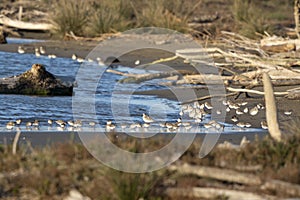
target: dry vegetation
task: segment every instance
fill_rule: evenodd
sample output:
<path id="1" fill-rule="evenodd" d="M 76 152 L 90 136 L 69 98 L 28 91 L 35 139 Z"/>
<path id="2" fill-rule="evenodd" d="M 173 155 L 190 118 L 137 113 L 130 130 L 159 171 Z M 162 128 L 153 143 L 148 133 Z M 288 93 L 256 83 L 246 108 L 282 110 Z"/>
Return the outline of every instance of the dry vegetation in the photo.
<path id="1" fill-rule="evenodd" d="M 221 1 L 199 0 L 189 0 L 185 1 L 177 0 L 172 1 L 164 0 L 154 0 L 150 1 L 142 0 L 116 0 L 112 1 L 106 0 L 99 1 L 91 0 L 86 1 L 82 0 L 71 1 L 63 0 L 23 1 L 17 1 L 5 0 L 0 6 L 1 11 L 0 13 L 12 19 L 18 19 L 18 13 L 19 5 L 24 6 L 22 21 L 29 22 L 46 22 L 54 24 L 55 28 L 52 30 L 55 35 L 64 36 L 72 32 L 78 36 L 84 36 L 93 37 L 98 36 L 103 33 L 110 33 L 119 32 L 133 28 L 139 27 L 152 26 L 163 27 L 180 31 L 192 33 L 196 36 L 208 36 L 212 37 L 218 34 L 222 30 L 237 32 L 252 38 L 257 36 L 265 31 L 282 35 L 286 34 L 285 26 L 290 28 L 294 25 L 293 16 L 293 1 L 267 0 L 269 1 L 249 0 L 244 1 L 240 0 Z"/>
<path id="2" fill-rule="evenodd" d="M 18 197 L 25 199 L 39 198 L 44 199 L 61 199 L 67 196 L 71 190 L 77 190 L 82 194 L 93 199 L 137 199 L 141 198 L 148 199 L 180 199 L 180 194 L 175 197 L 171 189 L 177 188 L 181 189 L 213 187 L 219 189 L 228 189 L 238 191 L 250 192 L 261 195 L 274 195 L 278 197 L 294 197 L 298 194 L 291 193 L 287 190 L 284 192 L 280 190 L 262 189 L 263 183 L 273 180 L 296 184 L 300 184 L 300 162 L 299 151 L 300 133 L 299 128 L 292 128 L 283 142 L 277 142 L 267 137 L 260 141 L 255 141 L 240 149 L 225 149 L 215 148 L 213 152 L 203 159 L 198 159 L 199 145 L 200 140 L 196 141 L 174 166 L 182 166 L 186 163 L 193 167 L 207 167 L 208 170 L 217 168 L 227 170 L 232 170 L 237 173 L 246 173 L 257 178 L 263 182 L 258 185 L 247 185 L 242 184 L 238 187 L 237 183 L 225 181 L 218 181 L 211 177 L 200 176 L 192 173 L 178 173 L 168 167 L 159 171 L 142 174 L 133 174 L 115 171 L 102 165 L 91 156 L 82 145 L 71 142 L 44 148 L 33 148 L 29 145 L 22 147 L 16 155 L 11 155 L 11 146 L 0 146 L 0 199 L 12 199 Z M 136 139 L 128 139 L 126 143 L 122 140 L 112 140 L 115 144 L 131 151 L 145 152 L 142 146 L 137 145 Z M 156 140 L 146 144 L 156 149 L 163 140 Z M 116 138 L 112 133 L 111 138 Z M 242 170 L 247 168 L 248 172 Z"/>

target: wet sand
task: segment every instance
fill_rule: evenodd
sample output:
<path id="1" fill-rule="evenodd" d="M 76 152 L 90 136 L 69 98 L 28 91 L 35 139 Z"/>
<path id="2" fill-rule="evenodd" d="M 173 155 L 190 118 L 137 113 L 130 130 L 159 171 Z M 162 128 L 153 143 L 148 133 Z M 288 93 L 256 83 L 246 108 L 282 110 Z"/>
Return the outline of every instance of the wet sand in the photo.
<path id="1" fill-rule="evenodd" d="M 32 147 L 42 147 L 59 143 L 64 143 L 73 142 L 77 143 L 82 144 L 82 142 L 80 138 L 80 134 L 84 134 L 82 133 L 65 131 L 66 132 L 52 132 L 22 132 L 19 139 L 19 145 L 21 146 L 28 147 L 29 142 Z M 227 141 L 238 145 L 244 136 L 246 136 L 248 140 L 253 141 L 256 139 L 262 139 L 267 135 L 267 131 L 256 133 L 257 132 L 226 133 L 221 133 L 217 143 L 222 143 L 225 141 Z M 15 136 L 16 132 L 2 132 L 0 135 L 0 145 L 7 144 L 12 144 Z M 159 139 L 163 138 L 170 141 L 175 135 L 174 133 L 158 133 L 149 140 L 154 141 L 159 138 Z M 196 141 L 202 141 L 207 134 L 197 134 L 195 140 Z M 123 134 L 125 133 L 115 133 L 113 134 L 129 138 L 130 136 Z M 107 137 L 102 133 L 95 133 L 98 134 L 103 134 L 103 137 Z M 187 133 L 181 133 L 184 134 L 189 134 Z M 214 133 L 208 133 L 211 134 L 216 134 Z"/>

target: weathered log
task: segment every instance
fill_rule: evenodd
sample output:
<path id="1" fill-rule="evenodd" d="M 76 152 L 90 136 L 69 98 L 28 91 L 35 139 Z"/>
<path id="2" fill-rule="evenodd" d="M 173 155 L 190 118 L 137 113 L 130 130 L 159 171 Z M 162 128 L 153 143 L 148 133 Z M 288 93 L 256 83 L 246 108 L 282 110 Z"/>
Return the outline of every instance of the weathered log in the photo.
<path id="1" fill-rule="evenodd" d="M 0 29 L 0 44 L 6 44 L 7 42 L 6 38 L 7 36 L 6 32 L 1 28 Z"/>
<path id="2" fill-rule="evenodd" d="M 267 181 L 263 186 L 262 184 L 261 189 L 265 190 L 269 190 L 279 192 L 277 193 L 291 195 L 297 197 L 299 197 L 300 195 L 300 185 L 290 183 L 282 181 L 276 180 L 269 180 L 271 181 Z"/>
<path id="3" fill-rule="evenodd" d="M 186 163 L 184 165 L 178 166 L 173 165 L 168 168 L 173 171 L 175 171 L 174 170 L 180 173 L 185 174 L 191 174 L 199 176 L 218 180 L 236 183 L 248 185 L 261 185 L 262 182 L 259 177 L 248 173 L 244 173 L 233 171 L 234 170 L 216 168 L 214 167 L 194 166 L 193 166 Z"/>
<path id="4" fill-rule="evenodd" d="M 2 24 L 6 26 L 15 28 L 24 30 L 39 31 L 48 31 L 52 29 L 53 27 L 53 25 L 52 24 L 42 23 L 35 23 L 25 22 L 17 20 L 13 20 L 3 15 L 0 15 L 0 24 Z"/>
<path id="5" fill-rule="evenodd" d="M 187 74 L 191 74 L 194 72 L 184 70 L 180 70 L 178 71 L 162 72 L 158 73 L 146 74 L 141 74 L 143 75 L 136 74 L 136 76 L 133 76 L 131 75 L 126 78 L 120 80 L 120 83 L 140 83 L 146 81 L 152 80 L 155 79 L 159 79 L 168 77 L 178 75 L 178 76 L 182 76 Z"/>
<path id="6" fill-rule="evenodd" d="M 231 190 L 227 189 L 215 188 L 207 187 L 203 188 L 199 187 L 194 187 L 192 188 L 167 188 L 165 192 L 165 195 L 169 197 L 177 199 L 183 198 L 196 199 L 194 198 L 215 199 L 219 199 L 238 200 L 244 199 L 259 200 L 276 199 L 278 198 L 264 195 L 259 195 L 254 193 L 248 192 Z"/>
<path id="7" fill-rule="evenodd" d="M 282 137 L 282 134 L 279 128 L 279 126 L 277 116 L 277 109 L 274 95 L 273 88 L 269 75 L 266 73 L 264 73 L 263 76 L 264 91 L 265 95 L 266 112 L 266 116 L 268 127 L 269 132 L 272 138 L 277 141 L 281 141 Z"/>
<path id="8" fill-rule="evenodd" d="M 15 94 L 32 95 L 36 95 L 67 96 L 71 96 L 73 92 L 73 85 L 69 86 L 63 84 L 61 80 L 57 79 L 54 75 L 48 72 L 43 65 L 37 64 L 33 64 L 31 69 L 22 74 L 12 77 L 7 78 L 3 78 L 0 82 L 0 93 L 5 94 Z"/>
<path id="9" fill-rule="evenodd" d="M 300 88 L 295 88 L 297 89 L 288 90 L 288 94 L 285 96 L 289 99 L 294 99 L 292 100 L 300 99 Z"/>

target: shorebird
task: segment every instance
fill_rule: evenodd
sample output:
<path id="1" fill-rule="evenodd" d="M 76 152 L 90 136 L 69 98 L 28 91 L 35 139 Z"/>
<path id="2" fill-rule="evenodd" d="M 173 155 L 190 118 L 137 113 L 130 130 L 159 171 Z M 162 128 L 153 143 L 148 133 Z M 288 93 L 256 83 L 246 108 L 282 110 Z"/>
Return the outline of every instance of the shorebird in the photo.
<path id="1" fill-rule="evenodd" d="M 264 105 L 260 103 L 259 103 L 255 106 L 260 110 L 261 110 L 265 109 Z"/>
<path id="2" fill-rule="evenodd" d="M 242 122 L 239 122 L 235 125 L 241 128 L 245 128 L 246 127 L 246 123 Z"/>
<path id="3" fill-rule="evenodd" d="M 61 127 L 65 127 L 66 123 L 62 120 L 56 120 L 55 123 L 59 125 Z"/>
<path id="4" fill-rule="evenodd" d="M 127 128 L 127 125 L 124 123 L 120 125 L 121 129 L 123 130 Z"/>
<path id="5" fill-rule="evenodd" d="M 140 60 L 136 60 L 135 63 L 135 65 L 139 65 L 140 64 Z"/>
<path id="6" fill-rule="evenodd" d="M 259 110 L 257 106 L 253 107 L 253 108 L 249 110 L 250 115 L 254 116 L 258 114 Z"/>
<path id="7" fill-rule="evenodd" d="M 144 113 L 143 114 L 142 118 L 145 123 L 153 123 L 154 121 L 152 118 Z"/>
<path id="8" fill-rule="evenodd" d="M 111 131 L 115 129 L 116 127 L 113 123 L 112 125 L 112 121 L 107 121 L 106 124 L 106 131 Z"/>
<path id="9" fill-rule="evenodd" d="M 70 120 L 67 121 L 67 122 L 69 126 L 70 126 L 74 127 L 74 121 Z"/>
<path id="10" fill-rule="evenodd" d="M 249 128 L 253 125 L 250 123 L 246 122 L 245 125 L 246 128 Z"/>
<path id="11" fill-rule="evenodd" d="M 95 127 L 96 123 L 97 122 L 92 121 L 90 123 L 89 121 L 89 126 L 94 127 Z"/>
<path id="12" fill-rule="evenodd" d="M 183 116 L 184 113 L 183 110 L 180 110 L 179 115 L 182 116 Z"/>
<path id="13" fill-rule="evenodd" d="M 228 102 L 225 100 L 223 100 L 222 103 L 225 107 L 226 106 L 228 105 Z"/>
<path id="14" fill-rule="evenodd" d="M 292 110 L 287 110 L 289 111 L 284 111 L 284 113 L 285 115 L 290 116 L 292 114 Z"/>
<path id="15" fill-rule="evenodd" d="M 88 58 L 87 61 L 92 63 L 93 61 L 94 63 L 94 60 L 90 58 Z"/>
<path id="16" fill-rule="evenodd" d="M 35 55 L 36 57 L 40 57 L 41 55 L 38 48 L 35 48 Z"/>
<path id="17" fill-rule="evenodd" d="M 38 127 L 39 125 L 39 121 L 38 120 L 34 120 L 34 123 L 33 121 L 32 126 Z"/>
<path id="18" fill-rule="evenodd" d="M 46 52 L 44 48 L 44 47 L 41 46 L 40 49 L 40 53 L 42 54 L 46 54 Z"/>
<path id="19" fill-rule="evenodd" d="M 72 60 L 77 60 L 77 55 L 75 54 L 72 55 Z"/>
<path id="20" fill-rule="evenodd" d="M 204 104 L 207 109 L 210 110 L 214 107 L 208 102 L 205 102 Z"/>
<path id="21" fill-rule="evenodd" d="M 243 110 L 244 113 L 248 113 L 249 111 L 248 107 L 245 107 Z"/>
<path id="22" fill-rule="evenodd" d="M 22 121 L 21 119 L 17 119 L 16 122 L 17 125 L 20 125 Z"/>
<path id="23" fill-rule="evenodd" d="M 26 125 L 27 129 L 28 128 L 32 126 L 32 122 L 27 122 Z"/>
<path id="24" fill-rule="evenodd" d="M 231 109 L 237 109 L 241 107 L 238 105 L 238 104 L 230 102 L 228 102 L 228 107 Z"/>
<path id="25" fill-rule="evenodd" d="M 241 102 L 237 104 L 240 106 L 244 106 L 248 104 L 248 102 Z"/>
<path id="26" fill-rule="evenodd" d="M 130 125 L 129 128 L 132 129 L 140 128 L 143 126 L 139 123 L 134 123 Z"/>
<path id="27" fill-rule="evenodd" d="M 238 117 L 234 115 L 233 117 L 232 115 L 231 121 L 236 122 L 238 121 Z"/>
<path id="28" fill-rule="evenodd" d="M 264 129 L 268 129 L 268 125 L 266 121 L 261 121 L 261 128 Z"/>
<path id="29" fill-rule="evenodd" d="M 237 110 L 236 108 L 236 113 L 237 115 L 241 115 L 245 113 L 238 108 Z"/>
<path id="30" fill-rule="evenodd" d="M 74 126 L 75 128 L 82 127 L 82 121 L 80 120 L 75 120 L 74 122 Z"/>
<path id="31" fill-rule="evenodd" d="M 222 130 L 223 131 L 225 127 L 224 125 L 219 123 L 215 123 L 214 126 L 217 130 Z"/>
<path id="32" fill-rule="evenodd" d="M 77 58 L 77 62 L 82 63 L 85 61 L 83 58 Z"/>
<path id="33" fill-rule="evenodd" d="M 19 46 L 18 49 L 18 53 L 20 54 L 24 54 L 25 52 L 25 51 L 22 46 Z"/>
<path id="34" fill-rule="evenodd" d="M 216 114 L 218 115 L 222 114 L 222 111 L 220 110 L 216 110 Z"/>
<path id="35" fill-rule="evenodd" d="M 238 122 L 236 125 L 239 127 L 243 128 L 247 128 L 251 127 L 251 124 L 246 122 Z"/>
<path id="36" fill-rule="evenodd" d="M 11 130 L 14 128 L 15 124 L 14 122 L 10 121 L 6 124 L 6 129 Z"/>
<path id="37" fill-rule="evenodd" d="M 205 123 L 204 125 L 203 123 L 204 128 L 208 129 L 213 127 L 214 126 L 210 123 Z"/>
<path id="38" fill-rule="evenodd" d="M 165 126 L 167 129 L 172 129 L 173 128 L 173 124 L 169 122 L 167 122 L 166 121 Z"/>
<path id="39" fill-rule="evenodd" d="M 150 123 L 145 123 L 141 126 L 143 126 L 143 128 L 147 128 L 150 127 Z"/>
<path id="40" fill-rule="evenodd" d="M 50 126 L 52 126 L 53 122 L 51 119 L 47 119 L 49 120 L 47 121 Z"/>
<path id="41" fill-rule="evenodd" d="M 228 107 L 226 108 L 226 112 L 230 112 L 231 109 Z"/>
<path id="42" fill-rule="evenodd" d="M 53 54 L 49 54 L 48 57 L 48 58 L 53 59 L 55 59 L 57 56 Z"/>

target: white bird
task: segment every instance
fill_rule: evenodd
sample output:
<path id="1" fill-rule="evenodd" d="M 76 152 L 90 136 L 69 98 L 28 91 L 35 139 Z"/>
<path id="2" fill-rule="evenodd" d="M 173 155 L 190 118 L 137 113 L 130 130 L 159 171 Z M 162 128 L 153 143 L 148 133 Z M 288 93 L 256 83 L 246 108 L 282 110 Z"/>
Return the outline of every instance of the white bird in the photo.
<path id="1" fill-rule="evenodd" d="M 258 114 L 259 110 L 256 105 L 254 108 L 253 106 L 253 108 L 249 110 L 250 115 L 252 115 L 253 116 Z"/>
<path id="2" fill-rule="evenodd" d="M 268 125 L 266 121 L 261 121 L 261 125 L 262 129 L 268 129 Z"/>
<path id="3" fill-rule="evenodd" d="M 53 54 L 49 54 L 48 57 L 48 58 L 53 59 L 55 59 L 57 56 Z"/>
<path id="4" fill-rule="evenodd" d="M 204 104 L 206 108 L 210 110 L 211 109 L 214 107 L 208 102 L 205 102 Z"/>
<path id="5" fill-rule="evenodd" d="M 136 60 L 135 63 L 135 65 L 139 65 L 140 64 L 140 60 Z"/>
<path id="6" fill-rule="evenodd" d="M 41 55 L 38 48 L 35 48 L 35 55 L 36 57 L 40 57 Z"/>
<path id="7" fill-rule="evenodd" d="M 144 122 L 147 123 L 153 123 L 154 121 L 152 118 L 144 113 L 143 112 L 143 117 L 142 117 Z"/>
<path id="8" fill-rule="evenodd" d="M 115 129 L 116 127 L 113 123 L 112 125 L 112 121 L 107 121 L 106 126 L 106 131 L 111 131 Z"/>
<path id="9" fill-rule="evenodd" d="M 72 55 L 72 60 L 76 60 L 77 59 L 77 55 L 75 54 Z"/>
<path id="10" fill-rule="evenodd" d="M 288 116 L 292 114 L 292 110 L 287 110 L 289 111 L 284 111 L 284 114 Z"/>
<path id="11" fill-rule="evenodd" d="M 40 50 L 41 55 L 42 54 L 46 54 L 46 51 L 45 50 L 41 45 Z"/>
<path id="12" fill-rule="evenodd" d="M 22 46 L 19 46 L 18 49 L 18 53 L 23 54 L 25 53 L 25 51 Z"/>
<path id="13" fill-rule="evenodd" d="M 12 130 L 14 128 L 15 124 L 15 123 L 11 121 L 6 124 L 6 128 L 9 130 Z"/>
<path id="14" fill-rule="evenodd" d="M 77 58 L 77 62 L 82 63 L 84 62 L 84 59 L 82 58 Z"/>
<path id="15" fill-rule="evenodd" d="M 62 120 L 59 120 L 55 121 L 56 123 L 57 124 L 61 127 L 65 127 L 66 123 Z"/>

